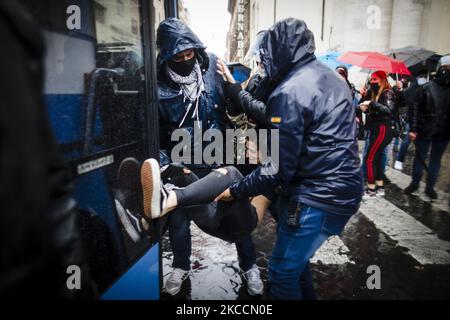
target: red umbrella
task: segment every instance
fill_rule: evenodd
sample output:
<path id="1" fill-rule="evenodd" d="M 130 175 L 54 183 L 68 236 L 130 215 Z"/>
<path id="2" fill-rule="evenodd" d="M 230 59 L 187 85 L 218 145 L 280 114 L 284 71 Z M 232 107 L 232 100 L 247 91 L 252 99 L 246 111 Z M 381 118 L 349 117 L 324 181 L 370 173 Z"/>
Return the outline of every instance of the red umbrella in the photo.
<path id="1" fill-rule="evenodd" d="M 337 58 L 339 61 L 359 66 L 363 68 L 370 69 L 380 70 L 384 71 L 388 73 L 394 73 L 398 74 L 411 75 L 411 73 L 403 62 L 377 52 L 363 52 L 349 51 L 342 55 Z"/>

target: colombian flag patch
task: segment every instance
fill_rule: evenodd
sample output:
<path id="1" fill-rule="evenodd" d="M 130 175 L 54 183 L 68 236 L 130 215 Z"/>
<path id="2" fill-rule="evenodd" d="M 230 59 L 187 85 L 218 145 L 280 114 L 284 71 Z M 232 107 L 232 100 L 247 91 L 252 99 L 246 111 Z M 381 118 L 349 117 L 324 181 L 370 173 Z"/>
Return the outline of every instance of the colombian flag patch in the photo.
<path id="1" fill-rule="evenodd" d="M 273 123 L 277 124 L 281 123 L 282 120 L 281 117 L 271 117 L 271 123 Z"/>

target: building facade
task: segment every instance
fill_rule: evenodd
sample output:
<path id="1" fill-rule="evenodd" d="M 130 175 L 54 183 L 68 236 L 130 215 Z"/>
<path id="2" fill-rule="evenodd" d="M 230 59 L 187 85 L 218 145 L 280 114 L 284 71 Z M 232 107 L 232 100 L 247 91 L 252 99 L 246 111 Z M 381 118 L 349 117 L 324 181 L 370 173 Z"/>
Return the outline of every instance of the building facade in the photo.
<path id="1" fill-rule="evenodd" d="M 111 43 L 124 43 L 139 44 L 141 39 L 140 30 L 141 21 L 138 21 L 139 13 L 139 4 L 137 0 L 97 0 L 93 2 L 94 11 L 96 18 L 95 25 L 98 43 L 106 44 Z"/>
<path id="2" fill-rule="evenodd" d="M 239 40 L 246 51 L 258 32 L 269 28 L 276 22 L 289 17 L 294 17 L 304 20 L 315 35 L 317 52 L 324 52 L 329 50 L 344 51 L 382 51 L 413 45 L 435 51 L 439 54 L 445 54 L 450 53 L 450 37 L 448 33 L 450 29 L 450 0 L 313 0 L 229 0 L 229 10 L 232 15 L 227 46 L 230 61 L 242 61 L 240 56 L 235 53 Z M 245 2 L 244 18 L 245 26 L 243 35 L 244 39 L 239 39 L 238 24 L 240 2 Z"/>
<path id="3" fill-rule="evenodd" d="M 250 15 L 249 17 L 250 10 L 249 8 L 250 0 L 230 0 L 228 3 L 228 11 L 231 13 L 230 28 L 227 35 L 227 50 L 226 57 L 229 61 L 242 62 L 247 51 L 251 40 L 250 33 Z"/>

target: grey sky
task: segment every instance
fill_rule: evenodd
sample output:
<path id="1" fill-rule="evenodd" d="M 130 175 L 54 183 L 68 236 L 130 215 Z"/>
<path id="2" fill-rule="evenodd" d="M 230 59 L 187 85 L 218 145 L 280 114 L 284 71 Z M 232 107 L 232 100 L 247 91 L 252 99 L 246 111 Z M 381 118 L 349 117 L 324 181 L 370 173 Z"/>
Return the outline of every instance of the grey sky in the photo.
<path id="1" fill-rule="evenodd" d="M 224 58 L 226 50 L 226 37 L 229 26 L 231 16 L 227 9 L 228 0 L 184 0 L 184 6 L 188 9 L 191 16 L 191 27 L 192 29 L 207 47 L 207 51 L 213 52 L 220 57 Z"/>

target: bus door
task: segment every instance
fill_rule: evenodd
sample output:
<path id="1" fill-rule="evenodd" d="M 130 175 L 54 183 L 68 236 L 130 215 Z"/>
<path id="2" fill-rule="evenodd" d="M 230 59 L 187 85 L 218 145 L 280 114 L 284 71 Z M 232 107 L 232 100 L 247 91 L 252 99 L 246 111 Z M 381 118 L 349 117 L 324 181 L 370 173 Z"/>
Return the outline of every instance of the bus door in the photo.
<path id="1" fill-rule="evenodd" d="M 157 110 L 155 100 L 154 51 L 153 5 L 145 0 L 30 0 L 26 3 L 42 28 L 46 44 L 44 93 L 52 128 L 66 159 L 72 168 L 75 184 L 74 196 L 79 206 L 79 223 L 90 268 L 90 276 L 99 296 L 105 299 L 160 299 L 159 230 L 158 222 L 150 223 L 147 228 L 139 230 L 130 223 L 132 206 L 140 197 L 140 187 L 136 188 L 134 181 L 128 181 L 119 175 L 121 164 L 130 159 L 140 162 L 149 157 L 158 157 L 158 145 Z"/>

